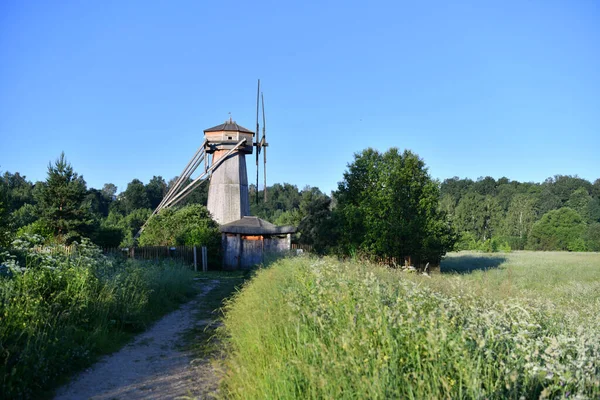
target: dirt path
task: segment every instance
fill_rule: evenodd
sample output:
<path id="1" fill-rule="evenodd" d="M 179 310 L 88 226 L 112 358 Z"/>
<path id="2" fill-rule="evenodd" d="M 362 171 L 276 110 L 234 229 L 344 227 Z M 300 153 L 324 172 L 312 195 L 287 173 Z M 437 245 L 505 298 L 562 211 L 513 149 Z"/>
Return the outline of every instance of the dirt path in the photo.
<path id="1" fill-rule="evenodd" d="M 210 398 L 217 392 L 218 380 L 210 359 L 194 360 L 191 351 L 182 350 L 182 334 L 186 331 L 207 324 L 209 320 L 198 320 L 196 312 L 200 303 L 207 294 L 220 283 L 216 279 L 202 284 L 200 294 L 177 310 L 167 315 L 154 324 L 149 330 L 141 334 L 119 351 L 103 358 L 93 366 L 76 377 L 67 385 L 58 390 L 55 400 L 114 399 L 187 399 Z"/>

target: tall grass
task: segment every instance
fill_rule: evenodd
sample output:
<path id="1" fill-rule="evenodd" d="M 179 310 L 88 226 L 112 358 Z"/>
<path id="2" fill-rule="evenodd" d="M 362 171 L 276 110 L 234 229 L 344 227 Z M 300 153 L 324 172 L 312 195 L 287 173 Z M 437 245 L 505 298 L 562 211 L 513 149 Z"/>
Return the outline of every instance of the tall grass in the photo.
<path id="1" fill-rule="evenodd" d="M 191 270 L 166 263 L 147 263 L 105 258 L 94 245 L 82 244 L 72 255 L 45 253 L 33 250 L 32 243 L 21 243 L 13 253 L 15 257 L 7 263 L 11 270 L 4 268 L 4 276 L 0 278 L 0 369 L 2 398 L 35 398 L 48 395 L 47 390 L 55 386 L 59 380 L 72 372 L 89 365 L 98 354 L 116 350 L 132 332 L 141 330 L 149 323 L 193 294 Z"/>
<path id="2" fill-rule="evenodd" d="M 530 255 L 511 255 L 500 261 L 490 261 L 497 269 L 472 274 L 435 276 L 430 279 L 374 266 L 327 259 L 300 258 L 283 260 L 260 272 L 227 306 L 224 329 L 228 337 L 229 354 L 223 388 L 225 398 L 411 398 L 470 398 L 556 398 L 579 395 L 583 398 L 599 398 L 600 393 L 600 300 L 594 290 L 599 283 L 598 268 L 589 273 L 587 265 L 557 266 L 547 273 L 527 271 Z M 499 290 L 497 286 L 508 279 L 512 280 L 511 295 Z M 592 262 L 600 264 L 600 255 L 596 255 Z M 543 262 L 530 268 L 544 268 Z"/>

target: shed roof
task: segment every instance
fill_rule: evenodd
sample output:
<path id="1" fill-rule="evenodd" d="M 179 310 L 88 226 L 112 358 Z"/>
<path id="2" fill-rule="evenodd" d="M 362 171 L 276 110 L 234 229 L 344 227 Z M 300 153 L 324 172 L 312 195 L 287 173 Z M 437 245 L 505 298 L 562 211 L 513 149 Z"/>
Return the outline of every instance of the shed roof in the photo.
<path id="1" fill-rule="evenodd" d="M 220 226 L 220 231 L 223 233 L 231 233 L 251 235 L 273 235 L 295 233 L 297 229 L 293 226 L 277 226 L 269 222 L 254 216 L 244 216 L 243 218 Z"/>
<path id="2" fill-rule="evenodd" d="M 234 131 L 254 134 L 254 132 L 238 124 L 230 119 L 229 120 L 224 122 L 224 123 L 205 130 L 203 131 L 206 132 L 211 132 L 230 131 Z"/>

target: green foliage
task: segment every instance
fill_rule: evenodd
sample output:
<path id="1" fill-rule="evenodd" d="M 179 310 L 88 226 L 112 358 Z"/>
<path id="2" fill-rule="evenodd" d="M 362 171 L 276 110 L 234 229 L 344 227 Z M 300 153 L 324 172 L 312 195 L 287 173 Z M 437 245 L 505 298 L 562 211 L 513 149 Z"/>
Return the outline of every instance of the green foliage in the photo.
<path id="1" fill-rule="evenodd" d="M 167 190 L 167 185 L 164 179 L 160 176 L 153 176 L 153 177 L 146 186 L 146 191 L 150 206 L 153 210 L 157 207 L 162 200 Z"/>
<path id="2" fill-rule="evenodd" d="M 31 182 L 27 181 L 25 176 L 21 175 L 17 172 L 13 174 L 9 172 L 5 172 L 0 178 L 0 187 L 5 188 L 1 191 L 5 192 L 1 195 L 4 197 L 3 203 L 9 213 L 11 213 L 26 204 L 34 202 L 34 188 Z"/>
<path id="3" fill-rule="evenodd" d="M 49 228 L 60 241 L 70 242 L 78 240 L 88 232 L 88 228 L 92 221 L 91 213 L 83 206 L 83 201 L 86 194 L 86 184 L 82 177 L 75 173 L 71 164 L 67 162 L 63 152 L 55 162 L 48 165 L 48 174 L 46 182 L 41 184 L 38 199 L 41 222 Z"/>
<path id="4" fill-rule="evenodd" d="M 101 190 L 102 194 L 107 201 L 111 202 L 115 200 L 116 200 L 116 196 L 117 188 L 114 184 L 110 183 L 106 183 Z"/>
<path id="5" fill-rule="evenodd" d="M 600 223 L 593 223 L 588 225 L 586 233 L 584 237 L 585 241 L 586 248 L 590 251 L 600 252 Z"/>
<path id="6" fill-rule="evenodd" d="M 107 216 L 109 212 L 110 205 L 112 201 L 111 199 L 107 198 L 103 192 L 96 189 L 92 188 L 87 191 L 83 201 L 84 207 L 90 211 L 94 216 L 95 218 L 100 219 Z"/>
<path id="7" fill-rule="evenodd" d="M 130 214 L 139 209 L 147 209 L 151 207 L 150 201 L 144 185 L 141 181 L 137 179 L 133 179 L 127 186 L 126 190 L 121 194 L 121 201 L 123 204 L 124 210 L 126 214 Z"/>
<path id="8" fill-rule="evenodd" d="M 524 249 L 532 227 L 536 219 L 535 204 L 535 199 L 525 194 L 517 194 L 512 198 L 503 222 L 502 231 L 504 236 L 508 238 L 514 248 L 520 250 Z"/>
<path id="9" fill-rule="evenodd" d="M 25 237 L 18 241 L 5 262 L 11 270 L 9 277 L 0 277 L 0 393 L 2 398 L 39 398 L 41 392 L 52 388 L 59 378 L 90 365 L 98 354 L 113 351 L 123 344 L 130 332 L 137 332 L 193 294 L 191 287 L 193 274 L 190 270 L 167 264 L 147 263 L 110 259 L 103 256 L 98 248 L 85 241 L 68 256 L 60 247 L 46 247 L 43 252 L 32 249 L 42 239 Z"/>
<path id="10" fill-rule="evenodd" d="M 29 235 L 38 235 L 48 240 L 46 241 L 52 241 L 54 232 L 44 223 L 40 219 L 33 222 L 18 229 L 15 236 L 18 238 Z"/>
<path id="11" fill-rule="evenodd" d="M 195 204 L 206 206 L 208 198 L 208 191 L 209 185 L 207 181 L 201 183 L 189 194 L 183 199 L 177 205 L 181 207 L 188 205 Z M 165 191 L 168 192 L 172 186 L 173 187 L 179 177 L 175 177 L 170 180 Z M 188 178 L 186 182 L 182 185 L 184 187 L 191 183 L 193 179 Z"/>
<path id="12" fill-rule="evenodd" d="M 591 216 L 590 212 L 592 207 L 593 200 L 586 189 L 584 187 L 580 187 L 569 195 L 569 199 L 566 203 L 566 206 L 574 210 L 581 216 L 583 220 L 587 222 L 591 222 Z"/>
<path id="13" fill-rule="evenodd" d="M 332 259 L 295 258 L 283 260 L 259 272 L 227 306 L 224 325 L 228 348 L 227 371 L 222 388 L 224 397 L 233 399 L 360 398 L 466 399 L 559 398 L 598 398 L 600 394 L 599 378 L 600 324 L 597 318 L 600 297 L 598 268 L 591 268 L 585 263 L 536 264 L 525 254 L 516 256 L 505 268 L 468 275 L 435 276 L 431 279 L 373 266 L 339 262 Z M 591 265 L 600 266 L 600 259 L 596 255 Z M 511 282 L 511 275 L 521 279 Z"/>
<path id="14" fill-rule="evenodd" d="M 103 248 L 115 248 L 120 246 L 123 241 L 125 237 L 124 230 L 121 228 L 104 224 L 98 227 L 94 232 L 91 239 L 94 243 Z"/>
<path id="15" fill-rule="evenodd" d="M 454 220 L 458 230 L 471 232 L 477 239 L 484 242 L 489 239 L 491 239 L 498 228 L 500 224 L 500 207 L 496 198 L 489 195 L 482 195 L 477 193 L 469 192 L 460 200 L 456 208 Z"/>
<path id="16" fill-rule="evenodd" d="M 565 207 L 558 210 L 554 210 L 547 213 L 537 222 L 533 226 L 529 242 L 532 249 L 537 250 L 570 250 L 570 247 L 579 249 L 581 244 L 580 240 L 586 228 L 581 216 L 575 210 Z"/>
<path id="17" fill-rule="evenodd" d="M 221 235 L 219 230 L 219 226 L 212 218 L 206 207 L 196 204 L 192 204 L 178 209 L 174 208 L 163 209 L 160 213 L 151 218 L 139 238 L 139 244 L 142 246 L 176 246 L 181 245 L 192 246 L 194 245 L 207 247 L 210 258 L 209 262 L 213 265 L 220 265 L 219 257 L 221 248 Z"/>
<path id="18" fill-rule="evenodd" d="M 299 242 L 313 246 L 313 251 L 319 254 L 323 254 L 329 251 L 336 246 L 338 234 L 336 217 L 332 211 L 332 203 L 331 199 L 316 188 L 307 187 L 302 191 L 301 196 L 300 211 L 302 218 L 298 224 Z"/>
<path id="19" fill-rule="evenodd" d="M 10 224 L 13 229 L 18 229 L 34 222 L 38 219 L 39 211 L 35 205 L 31 204 L 25 204 L 18 209 L 12 212 L 10 216 Z"/>
<path id="20" fill-rule="evenodd" d="M 447 212 L 455 229 L 464 236 L 468 231 L 475 239 L 471 241 L 463 239 L 456 249 L 481 249 L 486 247 L 486 241 L 490 238 L 497 241 L 518 250 L 540 248 L 530 236 L 533 225 L 549 212 L 565 207 L 573 208 L 582 218 L 582 222 L 589 224 L 600 222 L 600 191 L 596 185 L 577 177 L 557 175 L 540 184 L 534 183 L 522 183 L 502 178 L 494 182 L 492 178 L 481 178 L 475 182 L 469 179 L 454 178 L 445 180 L 441 186 L 440 209 Z M 572 249 L 582 250 L 594 248 L 594 243 L 590 248 L 585 231 L 578 230 L 583 235 L 573 239 L 571 244 L 558 246 L 559 240 L 551 242 L 559 247 L 543 247 L 547 250 Z"/>
<path id="21" fill-rule="evenodd" d="M 337 202 L 336 213 L 341 224 L 339 244 L 341 253 L 348 255 L 355 250 L 370 256 L 385 257 L 395 257 L 400 260 L 407 256 L 411 256 L 416 264 L 432 261 L 437 262 L 445 252 L 453 246 L 454 238 L 443 213 L 438 210 L 439 192 L 437 184 L 430 177 L 423 161 L 415 154 L 407 150 L 401 154 L 395 147 L 382 154 L 372 148 L 355 155 L 354 161 L 349 165 L 335 195 Z"/>

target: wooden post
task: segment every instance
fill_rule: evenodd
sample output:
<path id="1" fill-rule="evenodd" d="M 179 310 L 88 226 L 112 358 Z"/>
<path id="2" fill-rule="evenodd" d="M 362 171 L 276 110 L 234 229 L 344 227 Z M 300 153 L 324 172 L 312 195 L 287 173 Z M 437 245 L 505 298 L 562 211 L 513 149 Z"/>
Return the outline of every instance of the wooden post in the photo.
<path id="1" fill-rule="evenodd" d="M 207 272 L 207 248 L 208 247 L 204 246 L 202 248 L 202 260 L 203 272 Z"/>
<path id="2" fill-rule="evenodd" d="M 197 273 L 197 250 L 195 245 L 194 244 L 193 251 L 193 255 L 194 269 Z"/>

